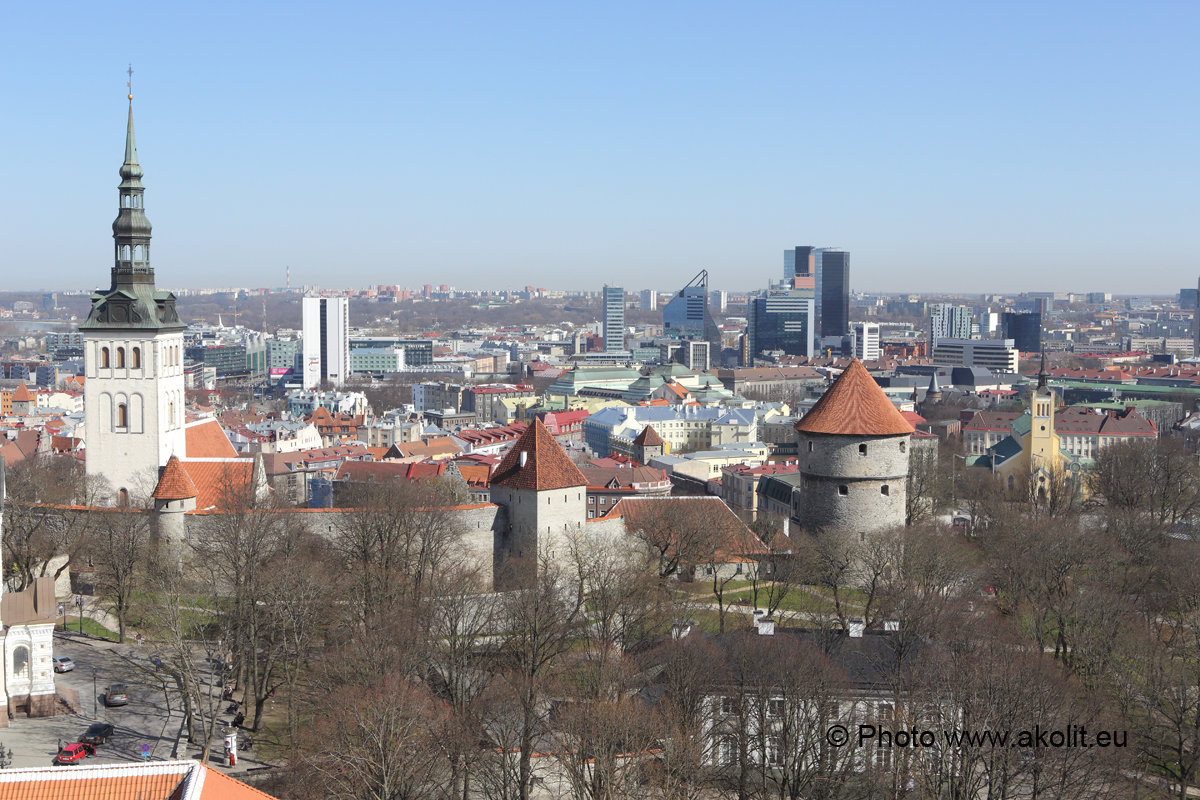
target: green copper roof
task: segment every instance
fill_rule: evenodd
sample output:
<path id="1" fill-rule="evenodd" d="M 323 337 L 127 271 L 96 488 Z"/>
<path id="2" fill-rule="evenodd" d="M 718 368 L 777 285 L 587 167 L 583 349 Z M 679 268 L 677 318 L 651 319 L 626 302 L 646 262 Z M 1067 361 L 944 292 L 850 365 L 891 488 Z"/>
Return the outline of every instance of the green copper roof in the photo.
<path id="1" fill-rule="evenodd" d="M 154 272 L 150 265 L 151 226 L 144 209 L 144 188 L 141 182 L 143 174 L 137 155 L 131 102 L 126 133 L 125 158 L 120 170 L 122 181 L 118 188 L 119 198 L 118 217 L 113 221 L 114 265 L 111 271 L 111 286 L 107 291 L 99 290 L 91 296 L 92 306 L 87 320 L 79 326 L 82 331 L 109 330 L 181 330 L 186 327 L 178 318 L 173 293 L 156 290 L 154 283 Z"/>

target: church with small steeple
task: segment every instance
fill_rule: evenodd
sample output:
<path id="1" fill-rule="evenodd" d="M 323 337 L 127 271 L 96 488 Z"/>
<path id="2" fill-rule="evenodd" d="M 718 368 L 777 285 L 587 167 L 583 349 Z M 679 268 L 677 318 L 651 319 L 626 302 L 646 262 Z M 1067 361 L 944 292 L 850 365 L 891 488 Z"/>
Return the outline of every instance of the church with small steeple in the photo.
<path id="1" fill-rule="evenodd" d="M 92 293 L 89 318 L 80 325 L 84 344 L 86 468 L 88 476 L 97 476 L 106 481 L 109 499 L 118 504 L 127 504 L 131 494 L 149 494 L 170 456 L 185 457 L 184 324 L 177 315 L 173 293 L 157 290 L 150 258 L 151 225 L 145 213 L 143 174 L 137 155 L 130 93 L 124 162 L 120 168 L 119 211 L 112 227 L 114 244 L 110 288 Z"/>

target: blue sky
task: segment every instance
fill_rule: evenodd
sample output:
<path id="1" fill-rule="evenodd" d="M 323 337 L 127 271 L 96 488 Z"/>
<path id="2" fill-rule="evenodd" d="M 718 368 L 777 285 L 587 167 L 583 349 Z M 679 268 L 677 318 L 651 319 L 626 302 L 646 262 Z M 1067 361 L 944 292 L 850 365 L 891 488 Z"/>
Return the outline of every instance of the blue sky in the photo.
<path id="1" fill-rule="evenodd" d="M 867 291 L 992 291 L 1059 290 L 1170 293 L 1195 282 L 1200 266 L 1200 226 L 1197 222 L 1200 4 L 1192 3 L 647 3 L 205 4 L 9 3 L 0 26 L 0 63 L 7 77 L 0 145 L 8 152 L 3 287 L 90 288 L 107 283 L 125 121 L 124 70 L 133 61 L 136 125 L 160 286 L 281 286 L 289 264 L 293 285 L 450 284 L 460 287 L 677 287 L 706 267 L 716 288 L 758 288 L 781 273 L 783 249 L 802 243 L 850 249 L 853 289 Z"/>

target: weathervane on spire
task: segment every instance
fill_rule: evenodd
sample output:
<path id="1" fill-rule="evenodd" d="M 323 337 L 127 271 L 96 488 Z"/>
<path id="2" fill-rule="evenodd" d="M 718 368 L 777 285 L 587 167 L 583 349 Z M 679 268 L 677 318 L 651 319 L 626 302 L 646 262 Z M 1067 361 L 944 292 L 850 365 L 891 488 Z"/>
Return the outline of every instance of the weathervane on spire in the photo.
<path id="1" fill-rule="evenodd" d="M 133 95 L 132 94 L 132 76 L 133 72 L 131 64 L 128 65 L 127 74 L 128 76 L 127 87 L 129 91 L 128 95 L 128 99 L 131 105 Z"/>

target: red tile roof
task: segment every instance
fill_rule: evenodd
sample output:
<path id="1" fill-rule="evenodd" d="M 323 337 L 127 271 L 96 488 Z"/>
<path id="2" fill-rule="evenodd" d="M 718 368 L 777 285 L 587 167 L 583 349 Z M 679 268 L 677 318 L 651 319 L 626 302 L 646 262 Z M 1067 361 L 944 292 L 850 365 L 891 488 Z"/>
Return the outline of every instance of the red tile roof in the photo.
<path id="1" fill-rule="evenodd" d="M 609 511 L 608 517 L 623 517 L 626 521 L 626 531 L 632 533 L 647 521 L 656 519 L 663 509 L 673 510 L 678 509 L 681 516 L 687 515 L 685 509 L 695 509 L 705 520 L 715 538 L 711 540 L 717 559 L 740 560 L 741 556 L 767 552 L 766 546 L 737 516 L 720 498 L 708 496 L 690 497 L 651 497 L 623 498 Z"/>
<path id="2" fill-rule="evenodd" d="M 29 391 L 25 384 L 21 383 L 14 392 L 12 399 L 13 402 L 32 402 L 36 399 Z"/>
<path id="3" fill-rule="evenodd" d="M 185 450 L 187 458 L 237 458 L 237 452 L 216 419 L 204 419 L 197 422 L 188 424 L 185 429 Z"/>
<path id="4" fill-rule="evenodd" d="M 471 486 L 479 486 L 486 487 L 489 482 L 489 478 L 490 468 L 484 464 L 469 464 L 457 463 L 456 466 L 466 482 Z"/>
<path id="5" fill-rule="evenodd" d="M 355 481 L 356 482 L 397 479 L 417 480 L 438 477 L 445 473 L 447 462 L 364 462 L 350 461 L 343 463 L 338 469 L 334 480 Z"/>
<path id="6" fill-rule="evenodd" d="M 231 459 L 208 461 L 181 461 L 196 489 L 196 510 L 217 509 L 224 509 L 244 498 L 248 499 L 253 478 L 253 459 Z"/>
<path id="7" fill-rule="evenodd" d="M 535 420 L 512 446 L 493 474 L 492 484 L 518 489 L 541 491 L 571 487 L 586 486 L 588 481 L 540 420 Z M 521 460 L 522 453 L 526 455 L 526 462 L 522 467 Z"/>
<path id="8" fill-rule="evenodd" d="M 663 440 L 651 426 L 647 425 L 638 435 L 634 440 L 633 444 L 643 447 L 660 447 L 664 446 Z"/>
<path id="9" fill-rule="evenodd" d="M 898 411 L 858 359 L 853 359 L 838 378 L 813 407 L 795 426 L 797 431 L 810 433 L 867 436 L 877 436 L 911 434 L 914 428 Z"/>
<path id="10" fill-rule="evenodd" d="M 169 459 L 152 494 L 153 498 L 163 500 L 178 500 L 197 497 L 197 491 L 196 486 L 176 456 L 172 455 Z"/>
<path id="11" fill-rule="evenodd" d="M 19 800 L 219 800 L 273 800 L 272 796 L 196 761 L 169 761 L 107 764 L 80 764 L 69 767 L 39 767 L 3 770 L 0 774 L 0 798 Z"/>

